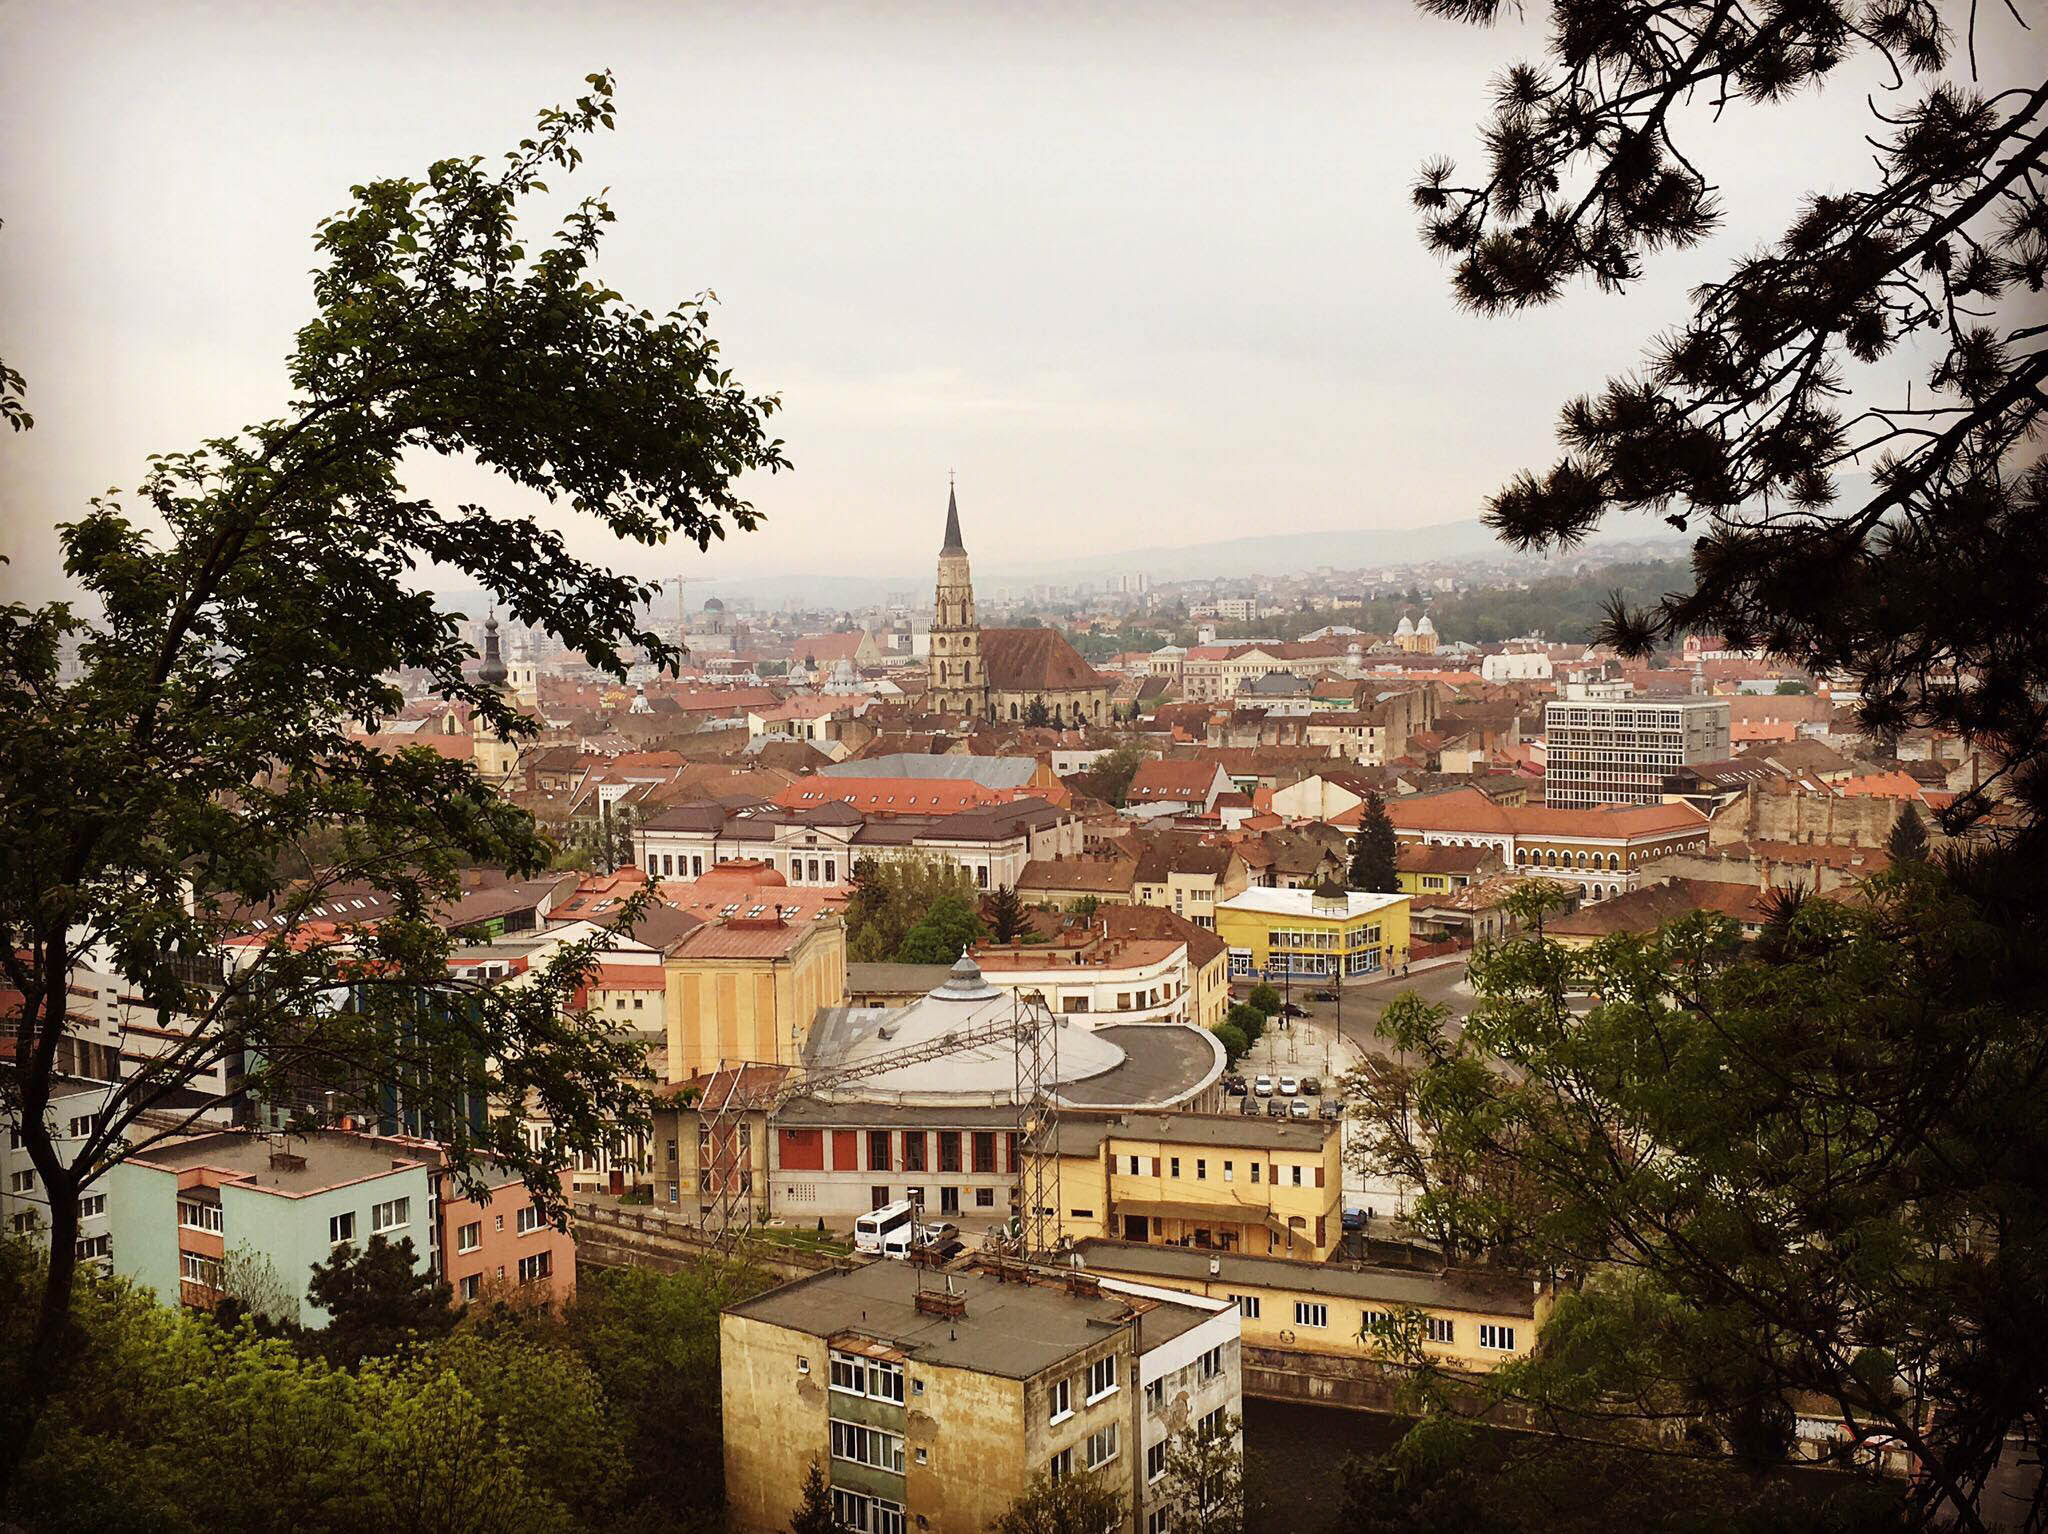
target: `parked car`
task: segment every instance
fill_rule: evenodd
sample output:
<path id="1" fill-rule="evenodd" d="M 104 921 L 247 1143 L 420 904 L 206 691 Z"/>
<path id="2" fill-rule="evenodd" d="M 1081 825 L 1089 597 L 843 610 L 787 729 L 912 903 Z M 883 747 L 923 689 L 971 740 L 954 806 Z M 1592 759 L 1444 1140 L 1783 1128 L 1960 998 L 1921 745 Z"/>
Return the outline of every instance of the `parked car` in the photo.
<path id="1" fill-rule="evenodd" d="M 1306 1010 L 1300 1006 L 1290 1002 L 1283 1005 L 1279 1014 L 1287 1018 L 1303 1018 L 1307 1016 Z"/>
<path id="2" fill-rule="evenodd" d="M 1319 1078 L 1311 1075 L 1302 1078 L 1300 1085 L 1301 1092 L 1305 1095 L 1321 1095 L 1322 1087 Z"/>
<path id="3" fill-rule="evenodd" d="M 918 1226 L 916 1241 L 917 1247 L 929 1249 L 941 1249 L 958 1240 L 959 1230 L 955 1223 L 946 1219 Z"/>
<path id="4" fill-rule="evenodd" d="M 1223 1077 L 1222 1086 L 1225 1093 L 1232 1096 L 1245 1096 L 1248 1091 L 1248 1086 L 1244 1079 L 1240 1076 L 1234 1074 Z"/>
<path id="5" fill-rule="evenodd" d="M 1360 1232 L 1366 1228 L 1366 1211 L 1359 1208 L 1346 1207 L 1342 1212 L 1342 1229 L 1347 1232 Z"/>
<path id="6" fill-rule="evenodd" d="M 1285 1118 L 1287 1114 L 1287 1106 L 1278 1100 L 1266 1103 L 1266 1113 L 1268 1117 L 1277 1118 Z"/>
<path id="7" fill-rule="evenodd" d="M 1319 1002 L 1335 1002 L 1339 1000 L 1339 994 L 1335 989 L 1318 989 L 1311 993 L 1312 999 Z"/>
<path id="8" fill-rule="evenodd" d="M 1322 1101 L 1319 1111 L 1322 1118 L 1326 1120 L 1335 1121 L 1340 1120 L 1343 1116 L 1343 1108 L 1341 1103 L 1333 1098 L 1327 1098 Z"/>
<path id="9" fill-rule="evenodd" d="M 1308 1119 L 1313 1116 L 1313 1112 L 1308 1102 L 1298 1099 L 1289 1105 L 1290 1109 L 1290 1117 L 1296 1119 Z"/>
<path id="10" fill-rule="evenodd" d="M 1301 1089 L 1297 1078 L 1290 1076 L 1282 1076 L 1278 1083 L 1278 1089 L 1281 1096 L 1288 1097 L 1293 1097 L 1298 1095 Z"/>
<path id="11" fill-rule="evenodd" d="M 1273 1095 L 1274 1087 L 1272 1079 L 1265 1075 L 1258 1075 L 1253 1084 L 1253 1090 L 1258 1097 L 1267 1098 Z"/>
<path id="12" fill-rule="evenodd" d="M 1239 1112 L 1243 1115 L 1256 1116 L 1261 1112 L 1260 1105 L 1257 1099 L 1247 1095 L 1242 1099 Z"/>

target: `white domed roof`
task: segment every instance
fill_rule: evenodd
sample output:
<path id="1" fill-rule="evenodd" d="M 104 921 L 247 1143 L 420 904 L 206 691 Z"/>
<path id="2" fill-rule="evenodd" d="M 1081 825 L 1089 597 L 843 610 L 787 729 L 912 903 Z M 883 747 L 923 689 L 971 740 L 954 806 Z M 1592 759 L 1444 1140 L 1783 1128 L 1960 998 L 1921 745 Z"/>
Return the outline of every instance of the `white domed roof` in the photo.
<path id="1" fill-rule="evenodd" d="M 1404 615 L 1400 620 L 1396 630 L 1396 637 L 1410 636 L 1415 632 L 1412 620 Z"/>
<path id="2" fill-rule="evenodd" d="M 1415 631 L 1418 635 L 1435 633 L 1432 621 L 1425 615 L 1416 627 Z"/>

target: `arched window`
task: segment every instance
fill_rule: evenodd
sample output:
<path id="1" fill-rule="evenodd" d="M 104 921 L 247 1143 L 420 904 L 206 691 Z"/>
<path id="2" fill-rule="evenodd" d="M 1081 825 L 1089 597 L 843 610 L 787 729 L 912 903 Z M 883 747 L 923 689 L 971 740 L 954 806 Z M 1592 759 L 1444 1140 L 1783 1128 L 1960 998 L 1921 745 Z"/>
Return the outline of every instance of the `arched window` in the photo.
<path id="1" fill-rule="evenodd" d="M 1587 865 L 1587 855 L 1583 850 L 1577 853 L 1577 868 L 1584 869 Z"/>
<path id="2" fill-rule="evenodd" d="M 1555 849 L 1547 850 L 1543 853 L 1544 862 L 1545 866 L 1555 868 L 1557 860 Z"/>
<path id="3" fill-rule="evenodd" d="M 1617 871 L 1620 865 L 1618 855 L 1614 853 L 1610 852 L 1607 859 L 1607 866 L 1610 871 Z"/>

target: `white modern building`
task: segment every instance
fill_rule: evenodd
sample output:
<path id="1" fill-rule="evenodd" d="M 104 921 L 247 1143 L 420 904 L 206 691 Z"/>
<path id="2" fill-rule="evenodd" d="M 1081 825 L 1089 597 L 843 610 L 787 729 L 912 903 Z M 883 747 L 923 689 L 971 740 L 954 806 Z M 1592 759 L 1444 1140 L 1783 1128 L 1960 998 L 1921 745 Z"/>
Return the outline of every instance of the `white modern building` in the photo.
<path id="1" fill-rule="evenodd" d="M 1638 697 L 1604 698 L 1570 696 L 1545 706 L 1546 745 L 1545 800 L 1553 809 L 1579 809 L 1616 804 L 1656 804 L 1662 802 L 1665 780 L 1680 767 L 1725 760 L 1730 756 L 1731 708 L 1725 699 L 1656 700 Z"/>

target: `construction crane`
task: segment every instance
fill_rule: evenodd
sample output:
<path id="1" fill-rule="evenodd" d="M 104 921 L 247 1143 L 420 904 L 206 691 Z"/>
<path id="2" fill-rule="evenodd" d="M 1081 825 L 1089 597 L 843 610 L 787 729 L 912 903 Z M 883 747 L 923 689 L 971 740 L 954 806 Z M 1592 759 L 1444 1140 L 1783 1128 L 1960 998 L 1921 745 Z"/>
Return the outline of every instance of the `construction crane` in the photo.
<path id="1" fill-rule="evenodd" d="M 1011 1017 L 828 1069 L 720 1062 L 696 1106 L 708 1158 L 699 1152 L 699 1193 L 712 1201 L 703 1216 L 720 1257 L 729 1261 L 737 1243 L 752 1231 L 756 1204 L 750 1143 L 742 1140 L 748 1114 L 762 1113 L 764 1134 L 781 1106 L 796 1098 L 825 1092 L 990 1044 L 1014 1046 L 1017 1166 L 1017 1254 L 1033 1258 L 1053 1252 L 1062 1238 L 1058 1168 L 1057 1021 L 1038 996 L 1012 998 Z"/>

